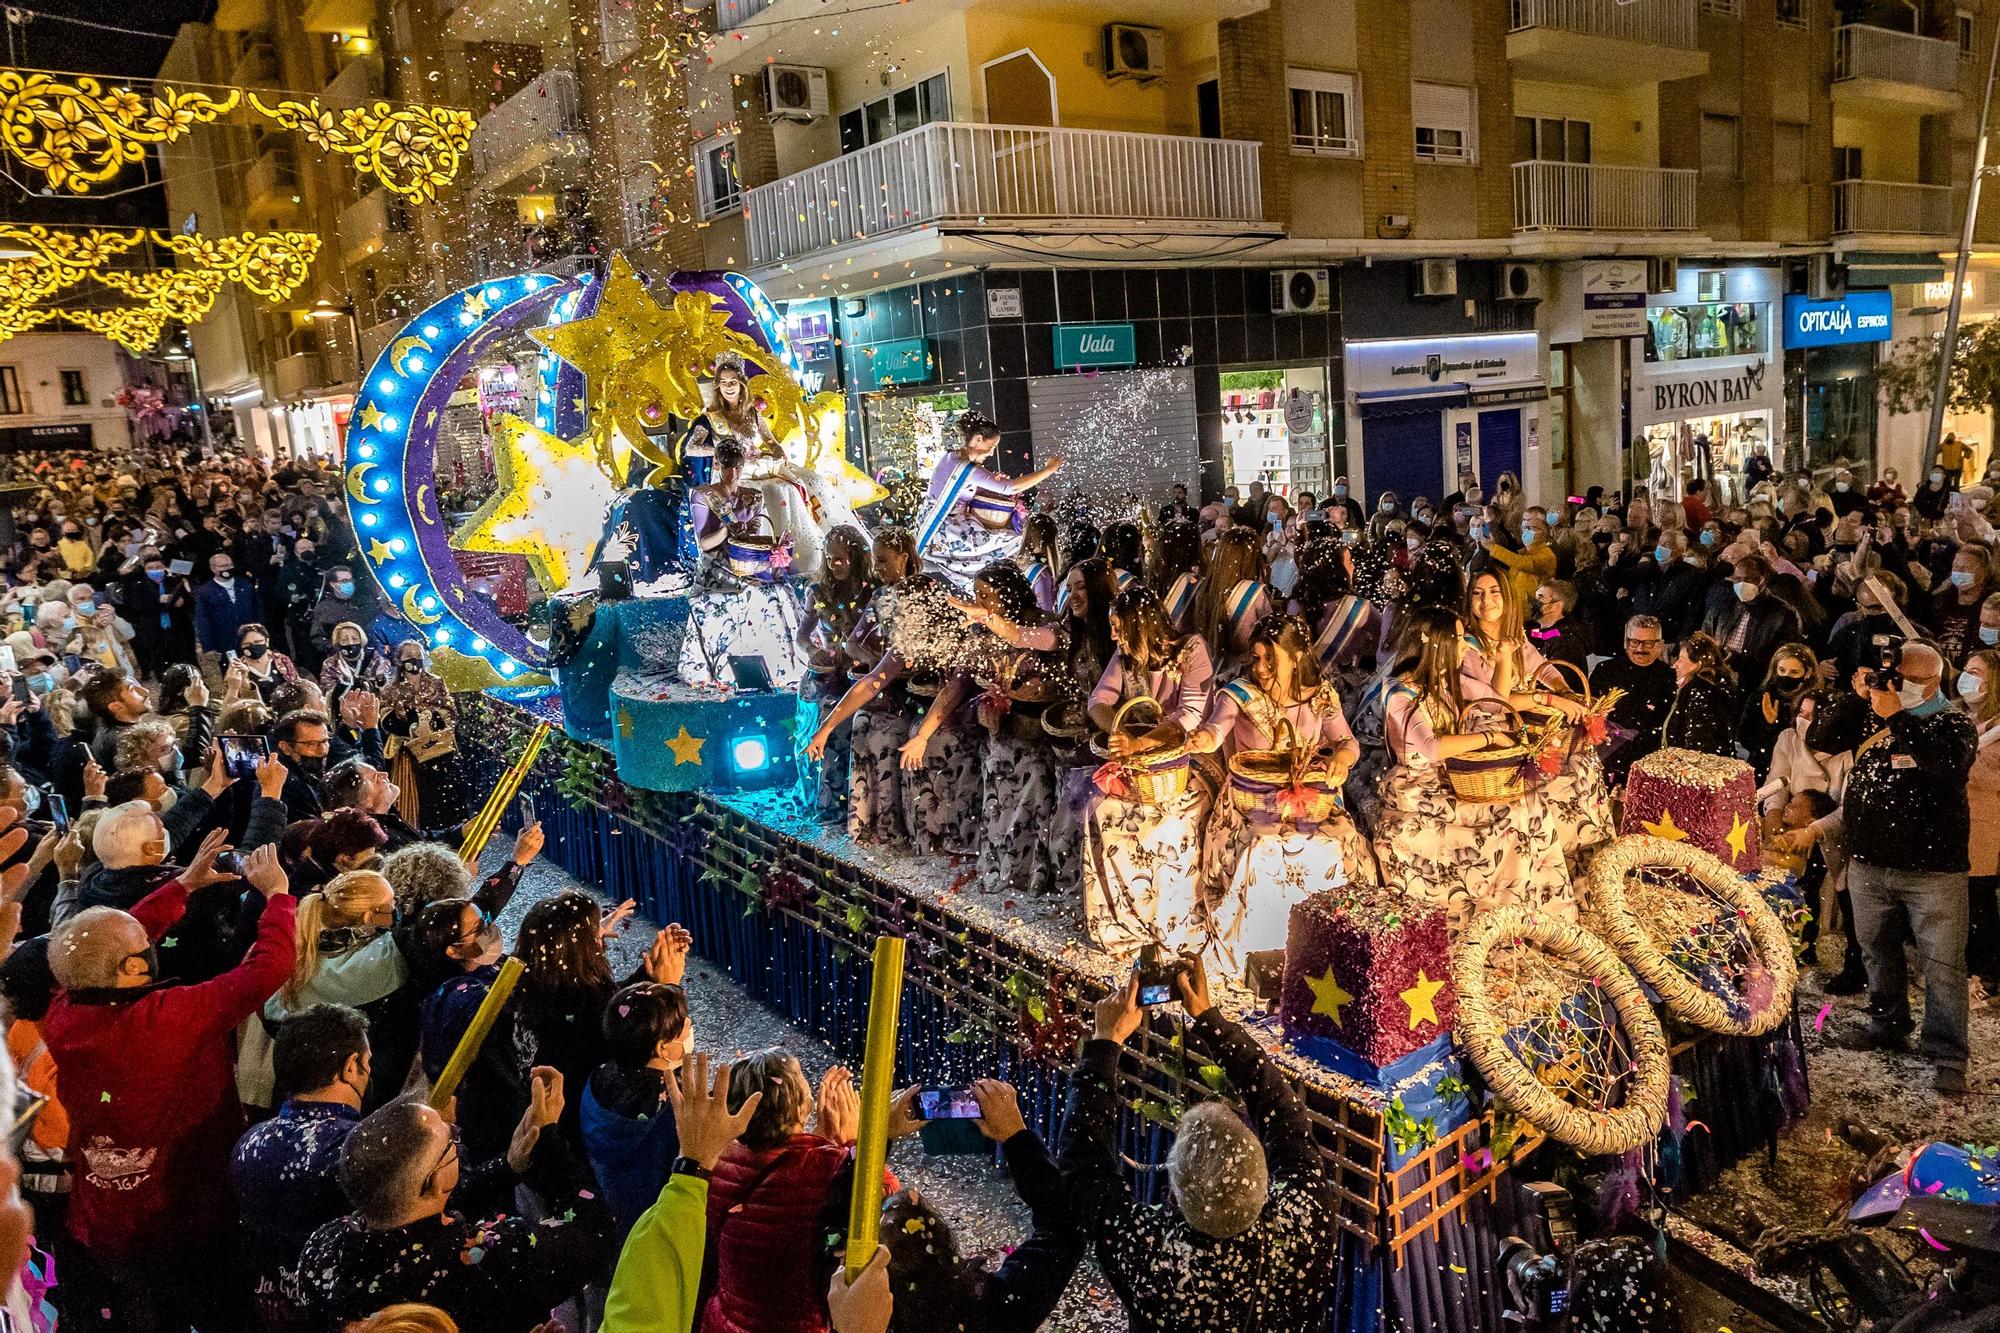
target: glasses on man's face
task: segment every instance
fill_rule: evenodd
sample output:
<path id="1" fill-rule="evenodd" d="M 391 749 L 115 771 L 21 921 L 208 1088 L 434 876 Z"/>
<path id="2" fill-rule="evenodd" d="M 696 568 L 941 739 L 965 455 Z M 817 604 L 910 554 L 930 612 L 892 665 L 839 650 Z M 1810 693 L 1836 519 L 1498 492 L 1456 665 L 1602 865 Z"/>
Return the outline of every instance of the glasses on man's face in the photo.
<path id="1" fill-rule="evenodd" d="M 459 1127 L 454 1124 L 448 1127 L 448 1142 L 437 1162 L 425 1178 L 424 1187 L 426 1191 L 439 1174 L 461 1154 L 461 1137 Z"/>
<path id="2" fill-rule="evenodd" d="M 1662 647 L 1663 642 L 1662 638 L 1638 638 L 1628 637 L 1625 641 L 1628 647 L 1637 650 L 1656 650 Z"/>

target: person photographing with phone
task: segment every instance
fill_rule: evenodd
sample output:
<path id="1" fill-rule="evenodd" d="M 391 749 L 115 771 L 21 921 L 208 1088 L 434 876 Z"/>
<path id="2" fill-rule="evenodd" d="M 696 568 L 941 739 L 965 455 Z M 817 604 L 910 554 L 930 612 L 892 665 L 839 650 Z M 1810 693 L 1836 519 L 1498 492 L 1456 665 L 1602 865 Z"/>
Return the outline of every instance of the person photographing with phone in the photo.
<path id="1" fill-rule="evenodd" d="M 1119 1171 L 1118 1123 L 1124 1100 L 1116 1084 L 1120 1050 L 1144 1022 L 1141 971 L 1096 1005 L 1094 1035 L 1082 1050 L 1071 1087 L 1059 1160 L 1077 1220 L 1127 1311 L 1133 1333 L 1207 1333 L 1221 1329 L 1293 1330 L 1317 1327 L 1330 1286 L 1336 1244 L 1334 1192 L 1301 1101 L 1246 1032 L 1212 1007 L 1200 959 L 1188 957 L 1172 975 L 1177 998 L 1190 1020 L 1189 1045 L 1210 1055 L 1241 1093 L 1248 1120 L 1223 1099 L 1198 1103 L 1180 1118 L 1167 1167 L 1174 1200 L 1166 1204 L 1140 1204 Z"/>

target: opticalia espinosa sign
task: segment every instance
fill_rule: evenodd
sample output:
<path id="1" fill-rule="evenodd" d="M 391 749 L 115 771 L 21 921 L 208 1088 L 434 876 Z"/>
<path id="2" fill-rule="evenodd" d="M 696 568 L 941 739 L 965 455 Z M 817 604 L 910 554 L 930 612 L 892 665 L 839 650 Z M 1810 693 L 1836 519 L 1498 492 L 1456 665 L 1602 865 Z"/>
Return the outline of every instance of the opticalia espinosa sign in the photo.
<path id="1" fill-rule="evenodd" d="M 1803 296 L 1786 296 L 1784 304 L 1784 345 L 1789 349 L 1888 341 L 1891 336 L 1893 297 L 1887 289 L 1851 290 L 1842 299 L 1818 300 Z"/>

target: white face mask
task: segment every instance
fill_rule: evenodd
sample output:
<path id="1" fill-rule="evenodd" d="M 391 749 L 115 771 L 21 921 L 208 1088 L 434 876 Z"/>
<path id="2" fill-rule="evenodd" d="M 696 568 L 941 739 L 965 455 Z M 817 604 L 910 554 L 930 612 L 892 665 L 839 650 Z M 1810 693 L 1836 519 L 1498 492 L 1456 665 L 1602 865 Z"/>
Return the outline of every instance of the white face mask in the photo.
<path id="1" fill-rule="evenodd" d="M 1957 682 L 1957 691 L 1960 697 L 1970 702 L 1978 700 L 1982 695 L 1984 687 L 1981 677 L 1969 671 L 1960 673 Z"/>
<path id="2" fill-rule="evenodd" d="M 1899 689 L 1899 697 L 1904 708 L 1914 708 L 1924 703 L 1927 697 L 1927 691 L 1924 685 L 1906 680 Z"/>
<path id="3" fill-rule="evenodd" d="M 1759 585 L 1744 581 L 1737 581 L 1734 586 L 1735 593 L 1741 602 L 1748 603 L 1754 601 L 1759 594 L 1761 590 Z"/>

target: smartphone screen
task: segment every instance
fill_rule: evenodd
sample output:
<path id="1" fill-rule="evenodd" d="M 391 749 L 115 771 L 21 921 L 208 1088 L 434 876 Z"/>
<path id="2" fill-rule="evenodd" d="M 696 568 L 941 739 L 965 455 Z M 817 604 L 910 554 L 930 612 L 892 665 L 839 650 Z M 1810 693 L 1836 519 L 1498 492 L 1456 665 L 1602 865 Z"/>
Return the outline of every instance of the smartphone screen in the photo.
<path id="1" fill-rule="evenodd" d="M 48 814 L 55 830 L 59 834 L 68 832 L 70 825 L 70 818 L 66 800 L 62 795 L 51 793 L 44 802 Z"/>
<path id="2" fill-rule="evenodd" d="M 168 572 L 177 576 L 186 576 L 192 573 L 193 567 L 191 562 L 184 560 L 175 560 L 168 563 Z"/>
<path id="3" fill-rule="evenodd" d="M 928 1121 L 945 1120 L 966 1120 L 979 1118 L 981 1112 L 976 1099 L 968 1087 L 924 1087 L 919 1090 L 915 1099 L 914 1111 L 917 1118 Z"/>
<path id="4" fill-rule="evenodd" d="M 253 777 L 259 764 L 269 754 L 269 742 L 264 736 L 244 734 L 224 734 L 216 737 L 225 771 L 233 780 Z"/>
<path id="5" fill-rule="evenodd" d="M 13 648 L 5 645 L 0 645 L 0 670 L 10 674 L 17 672 L 18 668 Z"/>
<path id="6" fill-rule="evenodd" d="M 1176 998 L 1171 981 L 1152 983 L 1142 983 L 1139 989 L 1138 1000 L 1140 1005 L 1148 1007 L 1172 1003 Z"/>
<path id="7" fill-rule="evenodd" d="M 522 829 L 533 826 L 538 822 L 534 803 L 531 796 L 523 794 L 518 797 L 518 805 Z"/>

